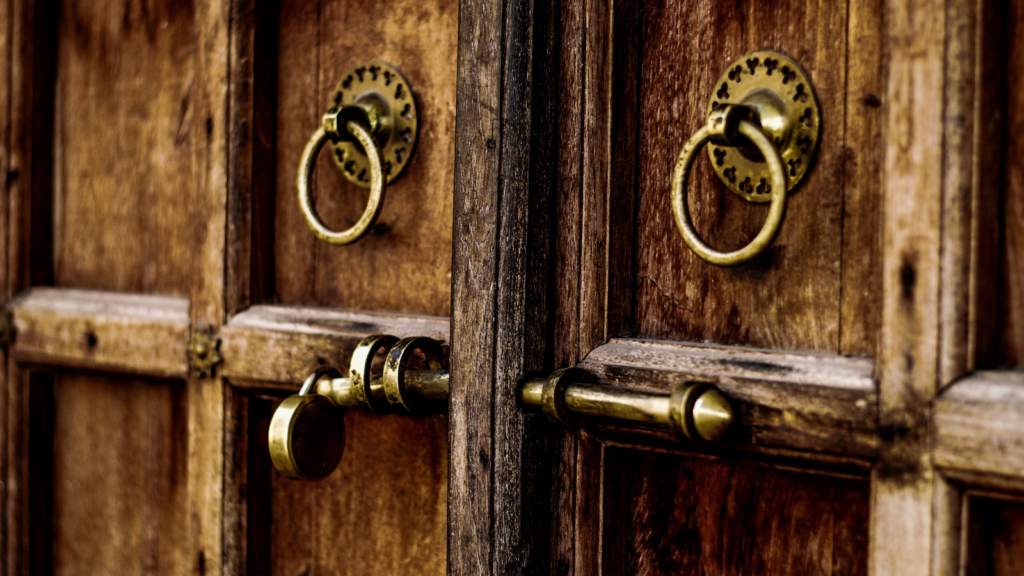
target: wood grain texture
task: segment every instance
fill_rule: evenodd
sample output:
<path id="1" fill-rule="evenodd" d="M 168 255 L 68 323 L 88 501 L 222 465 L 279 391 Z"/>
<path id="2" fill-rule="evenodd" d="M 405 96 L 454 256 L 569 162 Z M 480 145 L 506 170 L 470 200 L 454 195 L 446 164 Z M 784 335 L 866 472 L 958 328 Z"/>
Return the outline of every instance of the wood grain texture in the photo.
<path id="1" fill-rule="evenodd" d="M 195 197 L 191 206 L 189 238 L 186 246 L 193 254 L 193 273 L 189 279 L 190 317 L 192 330 L 208 328 L 217 334 L 225 319 L 229 173 L 230 88 L 231 21 L 232 3 L 215 0 L 197 0 L 195 6 L 194 32 L 195 74 L 192 95 L 192 102 L 200 136 L 193 140 L 191 177 L 195 187 Z M 181 545 L 189 556 L 191 570 L 200 573 L 218 574 L 223 572 L 224 550 L 224 523 L 226 471 L 224 465 L 230 447 L 225 445 L 225 392 L 223 379 L 215 373 L 211 377 L 199 378 L 193 373 L 188 383 L 187 540 Z"/>
<path id="2" fill-rule="evenodd" d="M 312 573 L 330 573 L 342 575 L 390 574 L 401 575 L 444 575 L 447 556 L 447 424 L 442 418 L 378 417 L 351 409 L 346 415 L 346 451 L 339 468 L 324 481 L 311 485 L 306 503 L 310 511 L 312 555 L 307 559 Z M 272 558 L 279 550 L 275 535 L 291 525 L 281 512 L 272 524 Z M 272 483 L 289 486 L 297 483 L 275 474 Z"/>
<path id="3" fill-rule="evenodd" d="M 59 9 L 60 34 L 57 88 L 55 187 L 55 278 L 58 285 L 188 296 L 194 263 L 192 251 L 193 216 L 186 208 L 195 198 L 196 182 L 193 178 L 193 146 L 196 134 L 202 139 L 204 120 L 196 118 L 196 58 L 193 2 L 161 2 L 157 3 L 67 0 Z"/>
<path id="4" fill-rule="evenodd" d="M 953 573 L 959 561 L 959 528 L 946 519 L 959 517 L 958 500 L 949 496 L 953 490 L 933 469 L 928 456 L 928 407 L 940 384 L 939 355 L 955 351 L 941 349 L 942 330 L 956 328 L 939 323 L 954 318 L 941 316 L 941 293 L 951 289 L 950 303 L 969 296 L 964 284 L 943 285 L 941 250 L 944 245 L 962 245 L 964 233 L 970 234 L 970 227 L 943 230 L 943 176 L 946 163 L 944 112 L 946 108 L 946 48 L 950 32 L 945 1 L 888 1 L 885 6 L 885 31 L 889 57 L 885 93 L 882 231 L 882 316 L 877 373 L 879 377 L 879 423 L 884 433 L 879 462 L 872 471 L 872 506 L 869 567 L 872 574 L 932 575 Z M 950 13 L 976 10 L 976 3 L 949 3 Z"/>
<path id="5" fill-rule="evenodd" d="M 455 115 L 457 3 L 452 0 L 421 2 L 397 0 L 375 5 L 374 11 L 350 2 L 326 0 L 317 5 L 281 6 L 277 94 L 277 166 L 275 279 L 278 302 L 406 313 L 449 315 L 451 299 L 451 227 Z M 316 127 L 338 82 L 354 66 L 372 58 L 390 62 L 407 75 L 419 108 L 420 130 L 415 154 L 404 175 L 390 187 L 375 231 L 356 244 L 341 247 L 314 240 L 295 200 L 295 177 L 299 154 Z M 366 191 L 351 185 L 341 176 L 326 153 L 322 153 L 316 168 L 314 193 L 317 211 L 327 226 L 342 230 L 355 222 L 366 204 Z"/>
<path id="6" fill-rule="evenodd" d="M 842 224 L 841 303 L 838 353 L 876 357 L 877 351 L 877 338 L 881 317 L 877 310 L 878 297 L 881 292 L 881 244 L 880 229 L 882 204 L 880 191 L 882 156 L 882 109 L 884 95 L 885 51 L 884 36 L 878 33 L 884 28 L 884 0 L 851 0 L 848 5 L 847 51 L 856 57 L 848 57 L 846 62 L 845 141 L 843 149 L 843 211 Z"/>
<path id="7" fill-rule="evenodd" d="M 871 339 L 869 316 L 879 313 L 867 297 L 848 301 L 844 310 L 840 286 L 844 273 L 869 291 L 877 259 L 859 255 L 877 249 L 877 222 L 871 219 L 878 192 L 870 178 L 859 183 L 851 198 L 851 209 L 864 209 L 867 218 L 844 221 L 844 164 L 848 146 L 859 147 L 852 154 L 864 155 L 866 176 L 871 174 L 871 130 L 848 143 L 845 132 L 847 93 L 869 93 L 877 87 L 875 52 L 848 49 L 847 4 L 751 2 L 708 8 L 699 2 L 664 2 L 644 5 L 642 65 L 638 102 L 641 111 L 638 128 L 639 208 L 637 226 L 636 316 L 634 334 L 645 337 L 840 353 L 840 334 L 844 329 Z M 816 162 L 807 179 L 787 200 L 785 220 L 772 246 L 763 256 L 743 267 L 724 269 L 703 262 L 686 247 L 673 221 L 669 195 L 671 169 L 682 146 L 703 122 L 706 103 L 714 82 L 729 63 L 751 50 L 775 50 L 793 57 L 811 77 L 822 109 L 822 137 Z M 689 184 L 690 211 L 699 234 L 718 250 L 734 250 L 748 243 L 762 226 L 768 207 L 746 203 L 724 188 L 703 158 L 698 160 Z M 854 248 L 858 256 L 846 264 L 843 239 L 851 225 L 865 227 L 850 234 L 870 241 Z M 860 353 L 873 351 L 870 341 L 851 341 L 849 350 Z M 865 85 L 850 86 L 845 71 L 850 64 L 863 72 L 854 78 Z M 870 31 L 860 28 L 856 46 L 872 42 Z M 859 114 L 878 116 L 880 108 L 862 107 Z"/>
<path id="8" fill-rule="evenodd" d="M 552 318 L 546 311 L 547 282 L 536 279 L 550 276 L 548 215 L 553 214 L 550 164 L 536 159 L 556 155 L 547 139 L 552 130 L 555 91 L 554 58 L 554 2 L 515 3 L 463 0 L 459 10 L 459 60 L 453 253 L 451 387 L 449 445 L 449 574 L 481 574 L 548 571 L 550 492 L 543 421 L 526 417 L 516 408 L 516 387 L 527 372 L 545 368 L 547 334 Z"/>
<path id="9" fill-rule="evenodd" d="M 866 574 L 869 504 L 869 486 L 865 479 L 834 477 L 725 461 L 686 458 L 666 454 L 631 451 L 619 457 L 628 509 L 625 519 L 627 574 L 697 574 L 720 575 L 745 574 Z"/>
<path id="10" fill-rule="evenodd" d="M 18 337 L 10 352 L 18 361 L 52 365 L 112 370 L 164 376 L 184 377 L 188 371 L 187 348 L 189 330 L 188 301 L 182 298 L 55 288 L 34 288 L 18 297 L 11 305 Z"/>
<path id="11" fill-rule="evenodd" d="M 281 383 L 297 387 L 318 365 L 327 364 L 346 368 L 354 348 L 362 338 L 372 334 L 390 334 L 401 338 L 411 336 L 427 336 L 447 343 L 450 337 L 449 321 L 445 318 L 342 312 L 323 309 L 259 305 L 233 317 L 222 329 L 222 354 L 225 359 L 222 374 L 231 380 L 252 380 Z"/>
<path id="12" fill-rule="evenodd" d="M 1007 576 L 1024 572 L 1024 503 L 1017 501 L 1001 500 L 979 497 L 970 499 L 969 509 L 968 548 L 965 576 Z"/>
<path id="13" fill-rule="evenodd" d="M 504 1 L 498 0 L 460 0 L 456 113 L 455 183 L 452 249 L 452 314 L 451 397 L 449 403 L 449 489 L 448 576 L 491 575 L 493 555 L 492 528 L 494 524 L 493 495 L 494 414 L 497 401 L 494 386 L 497 323 L 498 233 L 501 193 L 501 158 L 504 152 L 501 118 L 505 45 L 502 41 Z"/>
<path id="14" fill-rule="evenodd" d="M 1008 41 L 1001 60 L 1005 63 L 1005 81 L 1002 128 L 1002 187 L 1003 198 L 1002 215 L 1003 233 L 1001 291 L 1000 329 L 1001 345 L 1000 363 L 1009 366 L 1024 366 L 1024 166 L 1020 160 L 1024 155 L 1024 138 L 1021 131 L 1024 127 L 1024 32 L 1024 5 L 1019 1 L 1006 2 L 1003 20 L 1006 27 L 1004 34 Z"/>
<path id="15" fill-rule="evenodd" d="M 959 382 L 944 391 L 934 402 L 932 431 L 933 461 L 939 467 L 997 475 L 1024 478 L 1024 372 L 981 372 Z"/>
<path id="16" fill-rule="evenodd" d="M 728 443 L 731 450 L 763 450 L 770 453 L 778 449 L 807 452 L 803 458 L 814 458 L 817 453 L 840 455 L 868 461 L 875 459 L 879 445 L 876 408 L 877 398 L 870 360 L 813 354 L 789 353 L 625 339 L 614 339 L 592 351 L 580 365 L 606 384 L 667 394 L 674 385 L 695 379 L 712 381 L 729 397 L 737 411 L 737 424 Z M 671 435 L 661 434 L 660 438 L 671 439 Z"/>
<path id="17" fill-rule="evenodd" d="M 59 376 L 54 392 L 53 471 L 54 525 L 53 574 L 112 574 L 127 571 L 142 573 L 188 573 L 191 559 L 181 544 L 186 535 L 186 445 L 182 440 L 187 436 L 186 391 L 180 382 L 147 381 L 68 373 Z"/>

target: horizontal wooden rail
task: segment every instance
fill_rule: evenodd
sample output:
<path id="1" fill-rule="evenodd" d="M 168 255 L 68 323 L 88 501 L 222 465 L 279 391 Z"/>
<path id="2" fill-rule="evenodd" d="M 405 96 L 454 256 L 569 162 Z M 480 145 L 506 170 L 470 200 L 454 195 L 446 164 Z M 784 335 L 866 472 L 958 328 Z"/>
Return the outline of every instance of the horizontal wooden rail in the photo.
<path id="1" fill-rule="evenodd" d="M 448 318 L 349 312 L 300 307 L 257 305 L 235 316 L 222 329 L 223 376 L 233 380 L 267 382 L 285 385 L 289 389 L 296 388 L 317 367 L 324 364 L 347 368 L 352 351 L 360 340 L 369 334 L 390 334 L 398 337 L 427 336 L 443 342 L 450 338 Z M 236 386 L 245 383 L 233 382 Z"/>
<path id="2" fill-rule="evenodd" d="M 608 385 L 666 393 L 677 384 L 695 378 L 714 382 L 734 403 L 739 449 L 766 452 L 782 450 L 798 458 L 809 456 L 827 459 L 831 456 L 861 460 L 865 465 L 876 457 L 879 445 L 877 418 L 877 390 L 872 374 L 872 359 L 819 354 L 797 353 L 672 343 L 637 339 L 614 339 L 592 351 L 580 365 Z"/>
<path id="3" fill-rule="evenodd" d="M 972 374 L 948 387 L 934 401 L 932 418 L 933 462 L 943 473 L 956 477 L 968 477 L 971 484 L 985 484 L 997 488 L 1006 481 L 1014 478 L 1019 485 L 1024 478 L 1024 371 L 986 371 Z"/>
<path id="4" fill-rule="evenodd" d="M 11 351 L 14 358 L 21 362 L 135 373 L 167 377 L 185 377 L 189 373 L 186 351 L 189 333 L 189 301 L 183 298 L 58 288 L 33 288 L 14 299 L 9 306 L 13 316 L 16 335 Z"/>

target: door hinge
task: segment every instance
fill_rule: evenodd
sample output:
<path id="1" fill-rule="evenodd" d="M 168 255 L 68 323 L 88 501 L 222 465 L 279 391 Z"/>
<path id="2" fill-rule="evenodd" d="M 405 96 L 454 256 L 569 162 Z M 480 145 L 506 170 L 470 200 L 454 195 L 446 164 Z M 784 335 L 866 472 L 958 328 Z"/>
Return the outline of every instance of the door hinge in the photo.
<path id="1" fill-rule="evenodd" d="M 188 346 L 188 360 L 191 371 L 201 378 L 214 375 L 215 366 L 222 363 L 223 359 L 219 351 L 219 347 L 221 343 L 221 338 L 215 334 L 213 327 L 208 325 L 203 325 L 192 328 Z"/>

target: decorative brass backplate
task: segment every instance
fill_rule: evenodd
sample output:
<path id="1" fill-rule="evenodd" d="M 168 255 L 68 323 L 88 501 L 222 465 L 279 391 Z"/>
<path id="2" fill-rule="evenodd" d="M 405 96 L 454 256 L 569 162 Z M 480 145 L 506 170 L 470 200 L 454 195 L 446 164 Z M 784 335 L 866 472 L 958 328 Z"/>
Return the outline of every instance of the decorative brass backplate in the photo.
<path id="1" fill-rule="evenodd" d="M 384 173 L 389 184 L 399 177 L 410 161 L 418 133 L 418 113 L 415 99 L 408 81 L 395 67 L 385 62 L 374 60 L 360 64 L 343 77 L 336 89 L 331 102 L 332 108 L 339 110 L 347 106 L 357 106 L 366 112 L 374 139 L 381 151 Z M 335 163 L 347 179 L 358 186 L 368 188 L 371 183 L 369 161 L 361 145 L 355 141 L 343 141 L 331 144 Z"/>
<path id="2" fill-rule="evenodd" d="M 762 130 L 771 137 L 782 158 L 788 181 L 787 191 L 795 188 L 808 172 L 814 160 L 819 145 L 821 128 L 820 108 L 811 82 L 799 65 L 787 56 L 769 51 L 756 51 L 745 55 L 733 63 L 717 82 L 705 116 L 710 115 L 714 106 L 727 103 L 747 106 L 757 111 Z M 752 145 L 737 148 L 710 143 L 707 147 L 710 160 L 718 176 L 729 189 L 746 200 L 761 203 L 770 201 L 770 172 L 762 154 Z"/>

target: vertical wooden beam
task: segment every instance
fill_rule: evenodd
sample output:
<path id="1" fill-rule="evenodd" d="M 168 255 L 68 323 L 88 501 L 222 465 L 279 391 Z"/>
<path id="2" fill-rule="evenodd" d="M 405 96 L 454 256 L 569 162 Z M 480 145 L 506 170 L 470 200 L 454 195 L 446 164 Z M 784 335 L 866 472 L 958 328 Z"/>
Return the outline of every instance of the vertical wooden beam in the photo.
<path id="1" fill-rule="evenodd" d="M 462 0 L 460 9 L 454 214 L 451 385 L 449 433 L 449 574 L 548 573 L 548 529 L 550 525 L 550 470 L 542 447 L 546 424 L 539 418 L 525 416 L 517 407 L 516 388 L 527 372 L 542 370 L 547 356 L 547 308 L 553 175 L 554 103 L 557 92 L 552 69 L 554 1 L 506 2 L 499 0 Z"/>
<path id="2" fill-rule="evenodd" d="M 878 372 L 880 383 L 880 423 L 885 435 L 881 457 L 872 472 L 872 505 L 869 552 L 869 573 L 878 576 L 892 574 L 927 576 L 932 573 L 929 559 L 933 558 L 933 500 L 940 482 L 930 464 L 926 449 L 929 402 L 936 392 L 939 345 L 940 254 L 942 193 L 945 32 L 945 4 L 943 0 L 892 0 L 886 4 L 886 30 L 890 56 L 885 99 L 883 185 L 883 311 Z"/>
<path id="3" fill-rule="evenodd" d="M 977 53 L 980 2 L 973 0 L 894 0 L 887 3 L 886 19 L 889 54 L 885 121 L 883 235 L 883 311 L 878 368 L 880 384 L 880 422 L 883 433 L 882 456 L 872 472 L 871 574 L 952 575 L 959 571 L 961 499 L 957 490 L 940 477 L 932 465 L 928 440 L 931 402 L 940 388 L 974 367 L 976 285 L 972 281 L 976 268 L 979 214 L 978 137 L 979 69 Z"/>
<path id="4" fill-rule="evenodd" d="M 228 177 L 229 77 L 231 2 L 214 0 L 198 0 L 195 8 L 196 68 L 193 143 L 196 192 L 194 203 L 195 273 L 192 287 L 190 316 L 193 328 L 208 326 L 218 332 L 225 319 L 225 282 L 226 216 Z M 194 556 L 193 571 L 197 574 L 222 574 L 224 479 L 224 383 L 220 377 L 199 378 L 193 375 L 188 384 L 188 501 L 189 549 Z"/>

